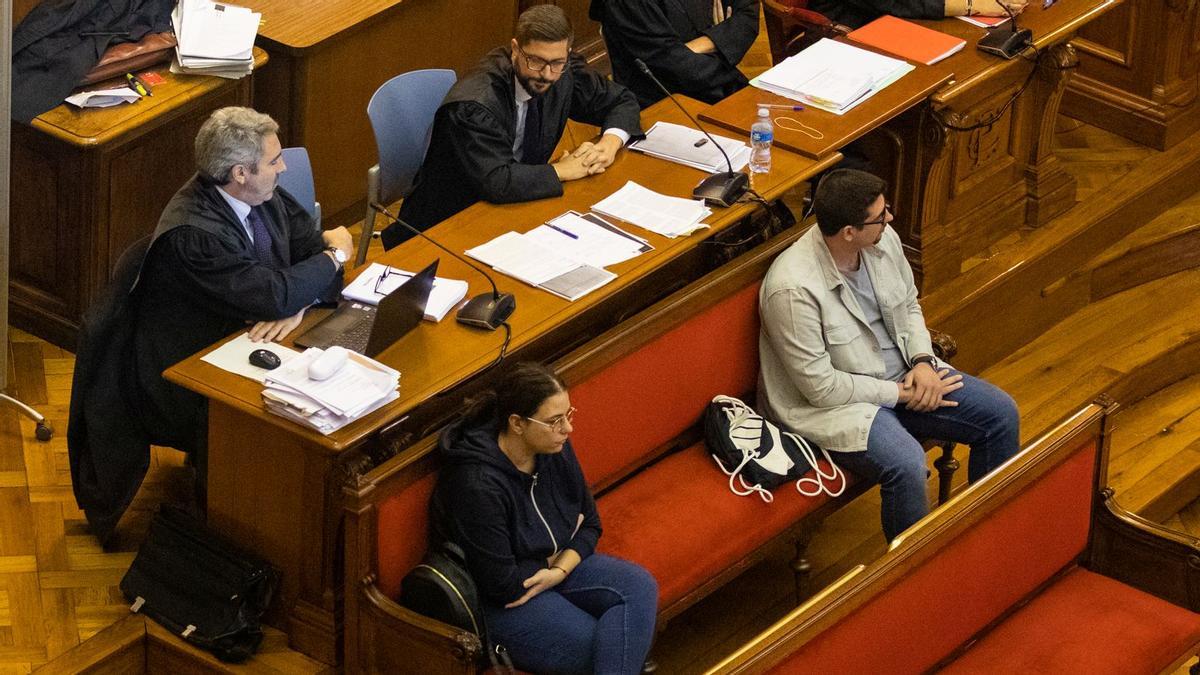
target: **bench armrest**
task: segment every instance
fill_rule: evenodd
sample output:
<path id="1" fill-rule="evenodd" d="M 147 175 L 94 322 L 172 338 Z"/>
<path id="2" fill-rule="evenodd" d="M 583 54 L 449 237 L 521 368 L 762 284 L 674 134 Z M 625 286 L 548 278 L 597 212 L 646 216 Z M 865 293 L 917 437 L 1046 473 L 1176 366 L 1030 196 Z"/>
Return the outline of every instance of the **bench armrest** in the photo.
<path id="1" fill-rule="evenodd" d="M 360 642 L 361 653 L 354 660 L 356 669 L 362 672 L 401 672 L 419 663 L 422 672 L 476 674 L 483 648 L 479 638 L 474 634 L 413 612 L 391 600 L 373 582 L 362 585 L 358 604 L 357 627 L 360 636 L 370 636 Z"/>
<path id="2" fill-rule="evenodd" d="M 1159 525 L 1128 511 L 1114 501 L 1112 488 L 1107 488 L 1102 493 L 1094 512 L 1088 551 L 1084 563 L 1087 568 L 1195 612 L 1200 612 L 1200 539 Z"/>
<path id="3" fill-rule="evenodd" d="M 934 356 L 943 361 L 948 361 L 952 359 L 957 355 L 958 351 L 957 343 L 951 335 L 934 329 L 929 329 L 931 340 L 933 346 Z"/>

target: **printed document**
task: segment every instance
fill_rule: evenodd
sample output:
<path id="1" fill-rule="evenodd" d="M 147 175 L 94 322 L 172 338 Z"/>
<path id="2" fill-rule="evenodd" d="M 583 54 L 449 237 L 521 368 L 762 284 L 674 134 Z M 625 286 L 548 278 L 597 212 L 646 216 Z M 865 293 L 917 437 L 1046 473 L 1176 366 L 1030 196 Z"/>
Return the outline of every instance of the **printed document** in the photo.
<path id="1" fill-rule="evenodd" d="M 413 273 L 405 270 L 372 262 L 368 268 L 343 289 L 342 294 L 344 298 L 375 306 L 385 297 L 411 278 Z M 426 306 L 424 320 L 438 322 L 466 296 L 468 286 L 467 281 L 435 277 L 430 297 Z M 380 282 L 381 274 L 384 278 Z"/>
<path id="2" fill-rule="evenodd" d="M 807 103 L 813 107 L 840 115 L 853 108 L 915 68 L 912 64 L 851 45 L 824 38 L 815 44 L 778 64 L 751 82 L 753 86 L 789 98 Z"/>
<path id="3" fill-rule="evenodd" d="M 633 224 L 664 236 L 672 238 L 689 234 L 699 229 L 708 228 L 701 221 L 713 213 L 702 201 L 668 196 L 650 190 L 630 180 L 621 189 L 592 206 L 595 212 Z"/>
<path id="4" fill-rule="evenodd" d="M 729 165 L 716 145 L 699 129 L 662 121 L 655 123 L 646 133 L 645 138 L 631 143 L 629 149 L 712 173 L 728 171 L 731 164 L 733 172 L 742 170 L 749 162 L 751 150 L 745 142 L 715 134 L 711 135 L 729 156 Z"/>

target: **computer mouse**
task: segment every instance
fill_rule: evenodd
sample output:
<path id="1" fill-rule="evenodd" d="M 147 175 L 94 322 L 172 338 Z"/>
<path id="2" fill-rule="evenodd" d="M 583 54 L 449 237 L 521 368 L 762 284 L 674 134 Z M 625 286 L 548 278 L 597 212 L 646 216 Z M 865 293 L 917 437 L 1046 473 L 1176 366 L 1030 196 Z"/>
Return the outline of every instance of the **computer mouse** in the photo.
<path id="1" fill-rule="evenodd" d="M 266 349 L 257 349 L 249 354 L 249 363 L 254 366 L 270 370 L 274 369 L 280 366 L 282 361 L 278 355 L 273 352 Z"/>

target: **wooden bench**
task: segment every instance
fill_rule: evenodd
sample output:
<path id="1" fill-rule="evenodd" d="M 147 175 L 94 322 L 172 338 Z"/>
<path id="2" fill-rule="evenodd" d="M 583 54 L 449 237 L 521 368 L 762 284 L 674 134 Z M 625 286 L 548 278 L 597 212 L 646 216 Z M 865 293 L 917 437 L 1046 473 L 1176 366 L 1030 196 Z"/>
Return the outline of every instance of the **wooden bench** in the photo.
<path id="1" fill-rule="evenodd" d="M 580 411 L 574 423 L 573 444 L 596 497 L 604 531 L 598 550 L 643 564 L 659 582 L 659 626 L 764 557 L 774 543 L 795 542 L 798 553 L 793 565 L 801 595 L 808 566 L 801 557 L 809 535 L 822 518 L 871 486 L 851 483 L 839 499 L 803 497 L 790 482 L 776 489 L 773 503 L 735 495 L 703 446 L 698 423 L 706 404 L 717 394 L 736 395 L 752 403 L 758 368 L 758 287 L 769 265 L 805 229 L 795 227 L 582 346 L 554 365 L 569 386 L 573 405 Z M 347 671 L 405 671 L 420 662 L 422 672 L 472 672 L 479 645 L 475 636 L 408 611 L 395 603 L 403 575 L 420 561 L 426 547 L 428 501 L 436 480 L 435 437 L 429 437 L 369 472 L 345 492 L 346 525 L 345 660 Z"/>
<path id="2" fill-rule="evenodd" d="M 719 664 L 709 673 L 920 673 L 935 670 L 952 673 L 1073 673 L 1104 674 L 1170 673 L 1185 664 L 1200 648 L 1200 539 L 1172 532 L 1121 509 L 1106 486 L 1110 402 L 1100 401 L 1073 415 L 987 479 L 966 490 L 903 534 L 881 560 L 856 568 Z"/>

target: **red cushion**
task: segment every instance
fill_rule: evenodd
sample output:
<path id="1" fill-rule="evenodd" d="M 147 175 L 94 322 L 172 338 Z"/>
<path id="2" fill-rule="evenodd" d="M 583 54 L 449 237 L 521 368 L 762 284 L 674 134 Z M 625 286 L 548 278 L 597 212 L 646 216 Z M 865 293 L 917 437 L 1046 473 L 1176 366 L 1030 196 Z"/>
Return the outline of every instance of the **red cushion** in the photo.
<path id="1" fill-rule="evenodd" d="M 756 496 L 742 497 L 731 494 L 724 476 L 700 444 L 668 456 L 597 500 L 603 528 L 599 549 L 608 554 L 631 560 L 645 567 L 659 583 L 659 608 L 668 606 L 754 551 L 795 521 L 827 501 L 828 497 L 813 498 L 801 496 L 791 482 L 774 489 L 774 501 L 768 505 Z"/>
<path id="2" fill-rule="evenodd" d="M 1086 439 L 1071 456 L 930 557 L 913 565 L 905 576 L 825 632 L 798 648 L 776 670 L 783 673 L 923 673 L 1072 561 L 1083 549 L 1087 541 L 1094 477 L 1095 437 Z"/>
<path id="3" fill-rule="evenodd" d="M 1133 588 L 1116 580 L 1076 567 L 983 637 L 942 673 L 1018 672 L 1023 673 L 1075 673 L 1124 675 L 1160 673 L 1200 641 L 1200 615 Z"/>
<path id="4" fill-rule="evenodd" d="M 384 500 L 378 505 L 377 534 L 378 586 L 388 597 L 398 597 L 401 581 L 405 574 L 418 564 L 426 551 L 427 543 L 429 501 L 436 481 L 436 473 L 431 473 Z"/>
<path id="5" fill-rule="evenodd" d="M 647 452 L 664 444 L 698 422 L 705 406 L 717 394 L 740 396 L 754 389 L 758 371 L 758 332 L 757 293 L 759 285 L 757 281 L 731 295 L 583 381 L 569 383 L 572 404 L 579 409 L 571 438 L 586 476 L 593 485 L 617 477 L 640 462 Z"/>

